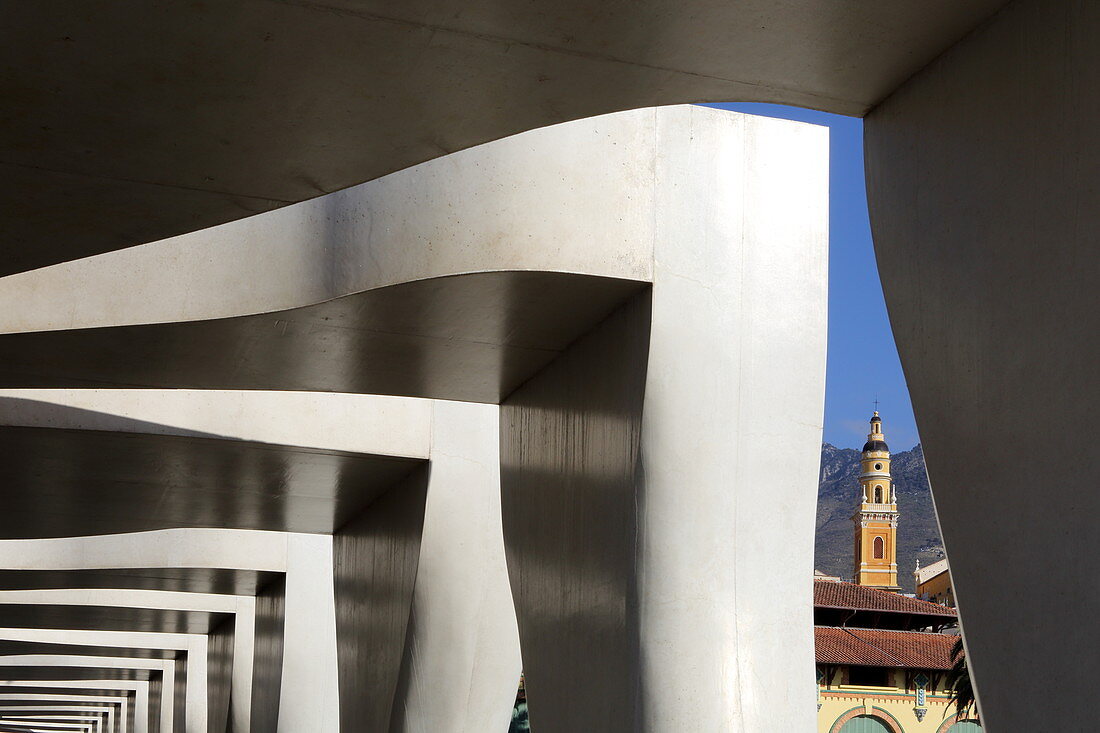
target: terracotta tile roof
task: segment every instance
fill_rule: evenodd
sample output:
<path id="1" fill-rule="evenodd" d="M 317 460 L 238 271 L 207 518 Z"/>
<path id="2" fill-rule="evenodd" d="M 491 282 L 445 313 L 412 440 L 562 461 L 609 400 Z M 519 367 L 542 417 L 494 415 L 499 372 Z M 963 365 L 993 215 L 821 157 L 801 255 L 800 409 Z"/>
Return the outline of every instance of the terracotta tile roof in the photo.
<path id="1" fill-rule="evenodd" d="M 896 593 L 861 586 L 853 583 L 822 580 L 814 580 L 814 605 L 818 607 L 852 609 L 899 613 L 952 617 L 956 616 L 956 610 L 938 604 L 907 597 Z"/>
<path id="2" fill-rule="evenodd" d="M 942 670 L 952 667 L 951 649 L 957 637 L 935 633 L 872 629 L 854 629 L 834 627 L 815 627 L 815 639 L 816 661 L 822 664 L 838 664 Z"/>

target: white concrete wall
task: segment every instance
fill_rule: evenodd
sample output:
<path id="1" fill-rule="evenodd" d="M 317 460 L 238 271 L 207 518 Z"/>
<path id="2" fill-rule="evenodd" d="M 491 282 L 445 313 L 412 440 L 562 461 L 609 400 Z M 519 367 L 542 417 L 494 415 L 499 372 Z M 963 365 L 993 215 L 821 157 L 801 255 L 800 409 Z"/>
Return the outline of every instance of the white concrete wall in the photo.
<path id="1" fill-rule="evenodd" d="M 1100 471 L 1097 374 L 1100 352 L 1099 186 L 1100 148 L 1097 144 L 1100 102 L 1094 91 L 1100 83 L 1100 7 L 1095 3 L 1018 0 L 895 92 L 868 116 L 865 128 L 869 199 L 875 245 L 889 313 L 917 419 L 984 724 L 992 731 L 1076 729 L 1095 716 L 1093 682 L 1100 670 L 1100 632 L 1093 620 L 1100 611 L 1100 593 L 1087 567 L 1100 538 L 1095 477 Z"/>

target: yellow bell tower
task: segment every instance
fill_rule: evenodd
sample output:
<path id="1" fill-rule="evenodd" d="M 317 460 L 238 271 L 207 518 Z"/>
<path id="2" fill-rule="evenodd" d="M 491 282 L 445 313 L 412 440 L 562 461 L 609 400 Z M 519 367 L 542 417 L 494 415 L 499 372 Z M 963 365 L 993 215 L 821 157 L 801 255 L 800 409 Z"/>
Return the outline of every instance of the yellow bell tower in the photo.
<path id="1" fill-rule="evenodd" d="M 871 429 L 861 455 L 860 489 L 862 493 L 860 507 L 852 518 L 855 525 L 854 577 L 856 584 L 894 591 L 900 590 L 897 581 L 896 542 L 898 519 L 897 503 L 890 472 L 890 453 L 884 439 L 879 412 L 875 411 L 870 421 Z"/>

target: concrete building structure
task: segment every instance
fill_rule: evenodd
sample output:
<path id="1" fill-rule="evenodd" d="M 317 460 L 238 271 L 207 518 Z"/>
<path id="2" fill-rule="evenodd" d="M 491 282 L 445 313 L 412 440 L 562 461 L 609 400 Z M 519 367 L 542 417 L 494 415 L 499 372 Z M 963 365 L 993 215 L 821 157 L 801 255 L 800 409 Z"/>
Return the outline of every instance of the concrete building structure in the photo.
<path id="1" fill-rule="evenodd" d="M 535 128 L 648 105 L 721 100 L 776 101 L 866 117 L 868 189 L 878 262 L 918 421 L 986 727 L 1033 730 L 1089 718 L 1099 591 L 1079 581 L 1076 567 L 1031 548 L 1096 546 L 1095 451 L 1064 461 L 1019 450 L 1070 430 L 1081 446 L 1095 445 L 1096 287 L 1096 144 L 1099 7 L 1075 0 L 982 0 L 608 4 L 536 2 L 509 8 L 486 2 L 246 2 L 222 4 L 50 1 L 12 5 L 5 19 L 20 30 L 1 51 L 7 113 L 0 122 L 4 230 L 0 385 L 15 388 L 88 389 L 73 398 L 86 406 L 102 389 L 299 390 L 347 394 L 313 398 L 335 411 L 329 435 L 350 435 L 355 393 L 499 404 L 503 547 L 524 656 L 532 721 L 543 730 L 644 730 L 805 728 L 812 692 L 788 673 L 809 663 L 808 592 L 799 585 L 810 569 L 813 495 L 824 364 L 824 141 L 817 130 L 674 109 Z M 14 396 L 8 406 L 39 421 L 7 424 L 2 537 L 16 541 L 194 528 L 332 536 L 332 572 L 303 576 L 332 590 L 338 678 L 357 693 L 278 705 L 280 729 L 333 729 L 338 717 L 415 729 L 424 713 L 411 689 L 419 633 L 437 640 L 446 659 L 483 660 L 467 624 L 432 631 L 410 605 L 449 593 L 446 573 L 416 573 L 428 530 L 431 455 L 346 450 L 339 440 L 273 438 L 227 428 L 236 398 L 186 394 L 153 419 Z M 277 643 L 258 644 L 252 719 L 288 686 Z M 255 601 L 271 632 L 311 595 L 293 589 Z M 215 689 L 228 690 L 228 636 L 213 634 Z M 197 574 L 122 573 L 165 593 Z M 1019 573 L 1046 604 L 1040 613 L 1010 601 Z M 273 434 L 322 412 L 309 406 L 255 431 Z M 151 684 L 119 680 L 129 717 Z M 777 441 L 791 486 L 766 486 Z M 116 422 L 127 429 L 48 425 L 87 410 L 88 425 Z M 52 695 L 79 682 L 56 679 L 26 695 Z M 1035 710 L 1016 692 L 1025 686 L 1050 705 Z M 1049 501 L 1034 487 L 1054 485 L 1070 504 Z"/>
<path id="2" fill-rule="evenodd" d="M 252 730 L 272 729 L 256 722 L 257 697 L 291 689 L 289 649 L 317 632 L 291 626 L 292 575 L 267 555 L 167 549 L 199 540 L 165 532 L 307 533 L 331 537 L 331 559 L 306 572 L 332 581 L 314 600 L 312 620 L 332 607 L 334 656 L 313 644 L 311 660 L 320 672 L 305 685 L 333 684 L 307 706 L 279 701 L 279 728 L 302 730 L 307 719 L 287 719 L 330 699 L 338 707 L 307 716 L 335 729 L 480 730 L 506 727 L 520 669 L 520 640 L 535 725 L 564 729 L 598 726 L 657 729 L 702 715 L 719 727 L 810 722 L 813 688 L 790 683 L 789 663 L 810 656 L 809 597 L 798 582 L 809 570 L 813 504 L 798 489 L 815 474 L 823 390 L 827 140 L 821 128 L 693 108 L 635 111 L 528 133 L 335 194 L 220 228 L 4 278 L 0 301 L 37 301 L 0 319 L 5 424 L 0 429 L 13 452 L 7 469 L 19 485 L 0 529 L 14 543 L 98 548 L 106 568 L 141 538 L 218 572 L 285 572 L 283 646 L 261 664 L 261 582 L 248 575 L 257 600 L 253 664 L 235 636 L 219 644 L 235 679 L 251 668 Z M 771 511 L 754 490 L 768 439 L 743 427 L 777 408 L 788 437 L 790 480 L 772 494 L 790 496 L 783 572 L 768 569 L 736 540 Z M 123 565 L 120 574 L 144 588 L 110 593 L 209 593 L 210 573 L 150 573 Z M 247 695 L 226 694 L 208 650 L 208 722 L 218 730 L 229 699 L 235 726 L 247 725 Z M 750 635 L 734 633 L 739 618 L 767 599 L 781 612 Z M 716 653 L 743 661 L 713 677 L 709 655 L 680 653 L 680 648 L 714 649 L 715 628 L 730 629 Z M 780 294 L 772 309 L 788 326 L 777 330 L 753 318 L 752 301 Z M 703 427 L 739 438 L 702 456 L 695 447 Z M 644 522 L 630 509 L 641 502 L 649 515 L 699 513 L 689 524 Z M 680 568 L 682 552 L 721 557 L 721 570 Z M 73 569 L 45 551 L 19 563 L 31 571 Z M 249 289 L 225 290 L 245 270 L 269 273 Z M 707 678 L 711 705 L 702 711 L 686 694 Z M 83 509 L 53 518 L 40 510 L 45 499 Z M 692 475 L 697 499 L 685 506 L 679 495 L 684 475 Z M 31 581 L 73 584 L 70 572 Z M 503 404 L 450 404 L 440 398 Z M 791 658 L 767 651 L 785 643 Z M 124 271 L 149 276 L 121 283 Z"/>

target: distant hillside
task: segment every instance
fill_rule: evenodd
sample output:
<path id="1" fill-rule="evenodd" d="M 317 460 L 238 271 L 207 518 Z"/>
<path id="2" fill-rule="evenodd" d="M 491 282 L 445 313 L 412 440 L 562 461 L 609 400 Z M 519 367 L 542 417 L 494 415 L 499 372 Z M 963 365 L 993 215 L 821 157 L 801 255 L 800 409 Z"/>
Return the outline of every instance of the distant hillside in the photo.
<path id="1" fill-rule="evenodd" d="M 815 569 L 850 580 L 853 574 L 854 527 L 851 518 L 858 505 L 859 495 L 858 477 L 860 452 L 853 449 L 839 449 L 827 443 L 822 445 L 815 548 Z M 943 543 L 939 534 L 926 475 L 922 449 L 919 445 L 911 450 L 892 454 L 891 472 L 896 487 L 900 517 L 898 531 L 898 556 L 899 584 L 908 592 L 914 591 L 913 571 L 916 558 L 924 566 L 944 557 Z"/>

